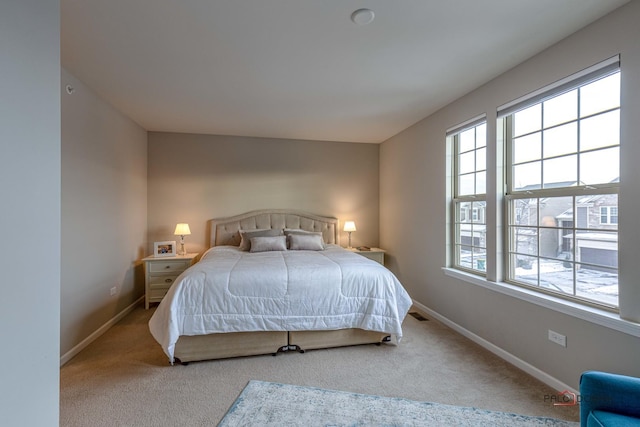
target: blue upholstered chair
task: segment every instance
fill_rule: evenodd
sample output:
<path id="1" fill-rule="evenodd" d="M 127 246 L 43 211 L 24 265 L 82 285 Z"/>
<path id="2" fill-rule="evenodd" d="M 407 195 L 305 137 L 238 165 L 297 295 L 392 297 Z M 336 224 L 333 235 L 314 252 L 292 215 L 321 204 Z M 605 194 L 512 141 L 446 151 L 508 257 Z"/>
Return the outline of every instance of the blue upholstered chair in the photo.
<path id="1" fill-rule="evenodd" d="M 595 371 L 587 371 L 582 374 L 580 382 L 580 413 L 581 427 L 610 426 L 620 427 L 633 426 L 640 426 L 640 378 L 626 376 Z"/>

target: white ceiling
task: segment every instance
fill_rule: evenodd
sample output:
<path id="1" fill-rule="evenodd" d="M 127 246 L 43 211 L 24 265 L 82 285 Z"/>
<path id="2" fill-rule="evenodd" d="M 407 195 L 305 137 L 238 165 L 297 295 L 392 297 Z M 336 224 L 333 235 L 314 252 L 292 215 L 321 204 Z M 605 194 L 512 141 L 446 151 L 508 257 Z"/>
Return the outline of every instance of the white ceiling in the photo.
<path id="1" fill-rule="evenodd" d="M 435 111 L 628 1 L 624 0 L 102 0 L 61 0 L 61 37 L 62 65 L 114 106 L 147 130 L 281 138 L 380 143 Z M 374 10 L 376 19 L 369 25 L 359 26 L 350 21 L 352 11 L 364 7 Z"/>

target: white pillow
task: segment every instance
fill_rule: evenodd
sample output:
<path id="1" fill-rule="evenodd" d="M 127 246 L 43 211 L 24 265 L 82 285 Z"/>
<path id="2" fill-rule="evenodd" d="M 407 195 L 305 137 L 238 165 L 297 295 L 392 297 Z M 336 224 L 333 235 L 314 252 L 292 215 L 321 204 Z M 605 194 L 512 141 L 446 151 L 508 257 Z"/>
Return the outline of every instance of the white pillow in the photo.
<path id="1" fill-rule="evenodd" d="M 263 237 L 251 237 L 251 243 L 250 252 L 255 253 L 255 252 L 276 251 L 287 251 L 286 242 L 286 236 L 265 236 Z"/>
<path id="2" fill-rule="evenodd" d="M 317 251 L 324 250 L 324 243 L 321 235 L 313 234 L 291 234 L 288 236 L 289 240 L 289 249 L 294 250 L 308 250 Z"/>

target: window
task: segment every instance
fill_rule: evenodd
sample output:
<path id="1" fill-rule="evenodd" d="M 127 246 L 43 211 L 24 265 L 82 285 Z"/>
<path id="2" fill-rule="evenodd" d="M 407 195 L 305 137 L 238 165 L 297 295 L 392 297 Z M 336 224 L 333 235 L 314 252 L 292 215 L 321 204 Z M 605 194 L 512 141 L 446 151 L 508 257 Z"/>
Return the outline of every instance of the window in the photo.
<path id="1" fill-rule="evenodd" d="M 607 224 L 618 224 L 618 210 L 617 206 L 601 206 L 600 209 L 600 224 L 606 225 Z"/>
<path id="2" fill-rule="evenodd" d="M 512 107 L 504 117 L 507 159 L 506 224 L 507 242 L 506 281 L 598 305 L 618 307 L 618 207 L 620 127 L 620 66 L 615 62 L 549 91 L 543 91 L 528 102 Z"/>
<path id="3" fill-rule="evenodd" d="M 486 270 L 486 224 L 485 220 L 486 194 L 486 123 L 484 117 L 461 126 L 452 131 L 448 132 L 453 149 L 453 188 L 452 206 L 453 252 L 452 257 L 454 266 L 483 275 Z"/>

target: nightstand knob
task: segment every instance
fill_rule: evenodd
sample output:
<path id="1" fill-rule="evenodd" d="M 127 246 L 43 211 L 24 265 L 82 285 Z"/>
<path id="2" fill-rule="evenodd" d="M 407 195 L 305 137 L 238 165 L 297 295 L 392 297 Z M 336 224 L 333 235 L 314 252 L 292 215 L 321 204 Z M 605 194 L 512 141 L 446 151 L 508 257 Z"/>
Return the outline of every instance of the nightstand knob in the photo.
<path id="1" fill-rule="evenodd" d="M 164 267 L 166 268 L 164 269 L 167 269 L 172 268 L 170 267 L 172 266 L 168 265 Z"/>
<path id="2" fill-rule="evenodd" d="M 170 283 L 174 280 L 173 279 L 167 278 L 166 280 L 165 278 L 165 283 Z"/>

